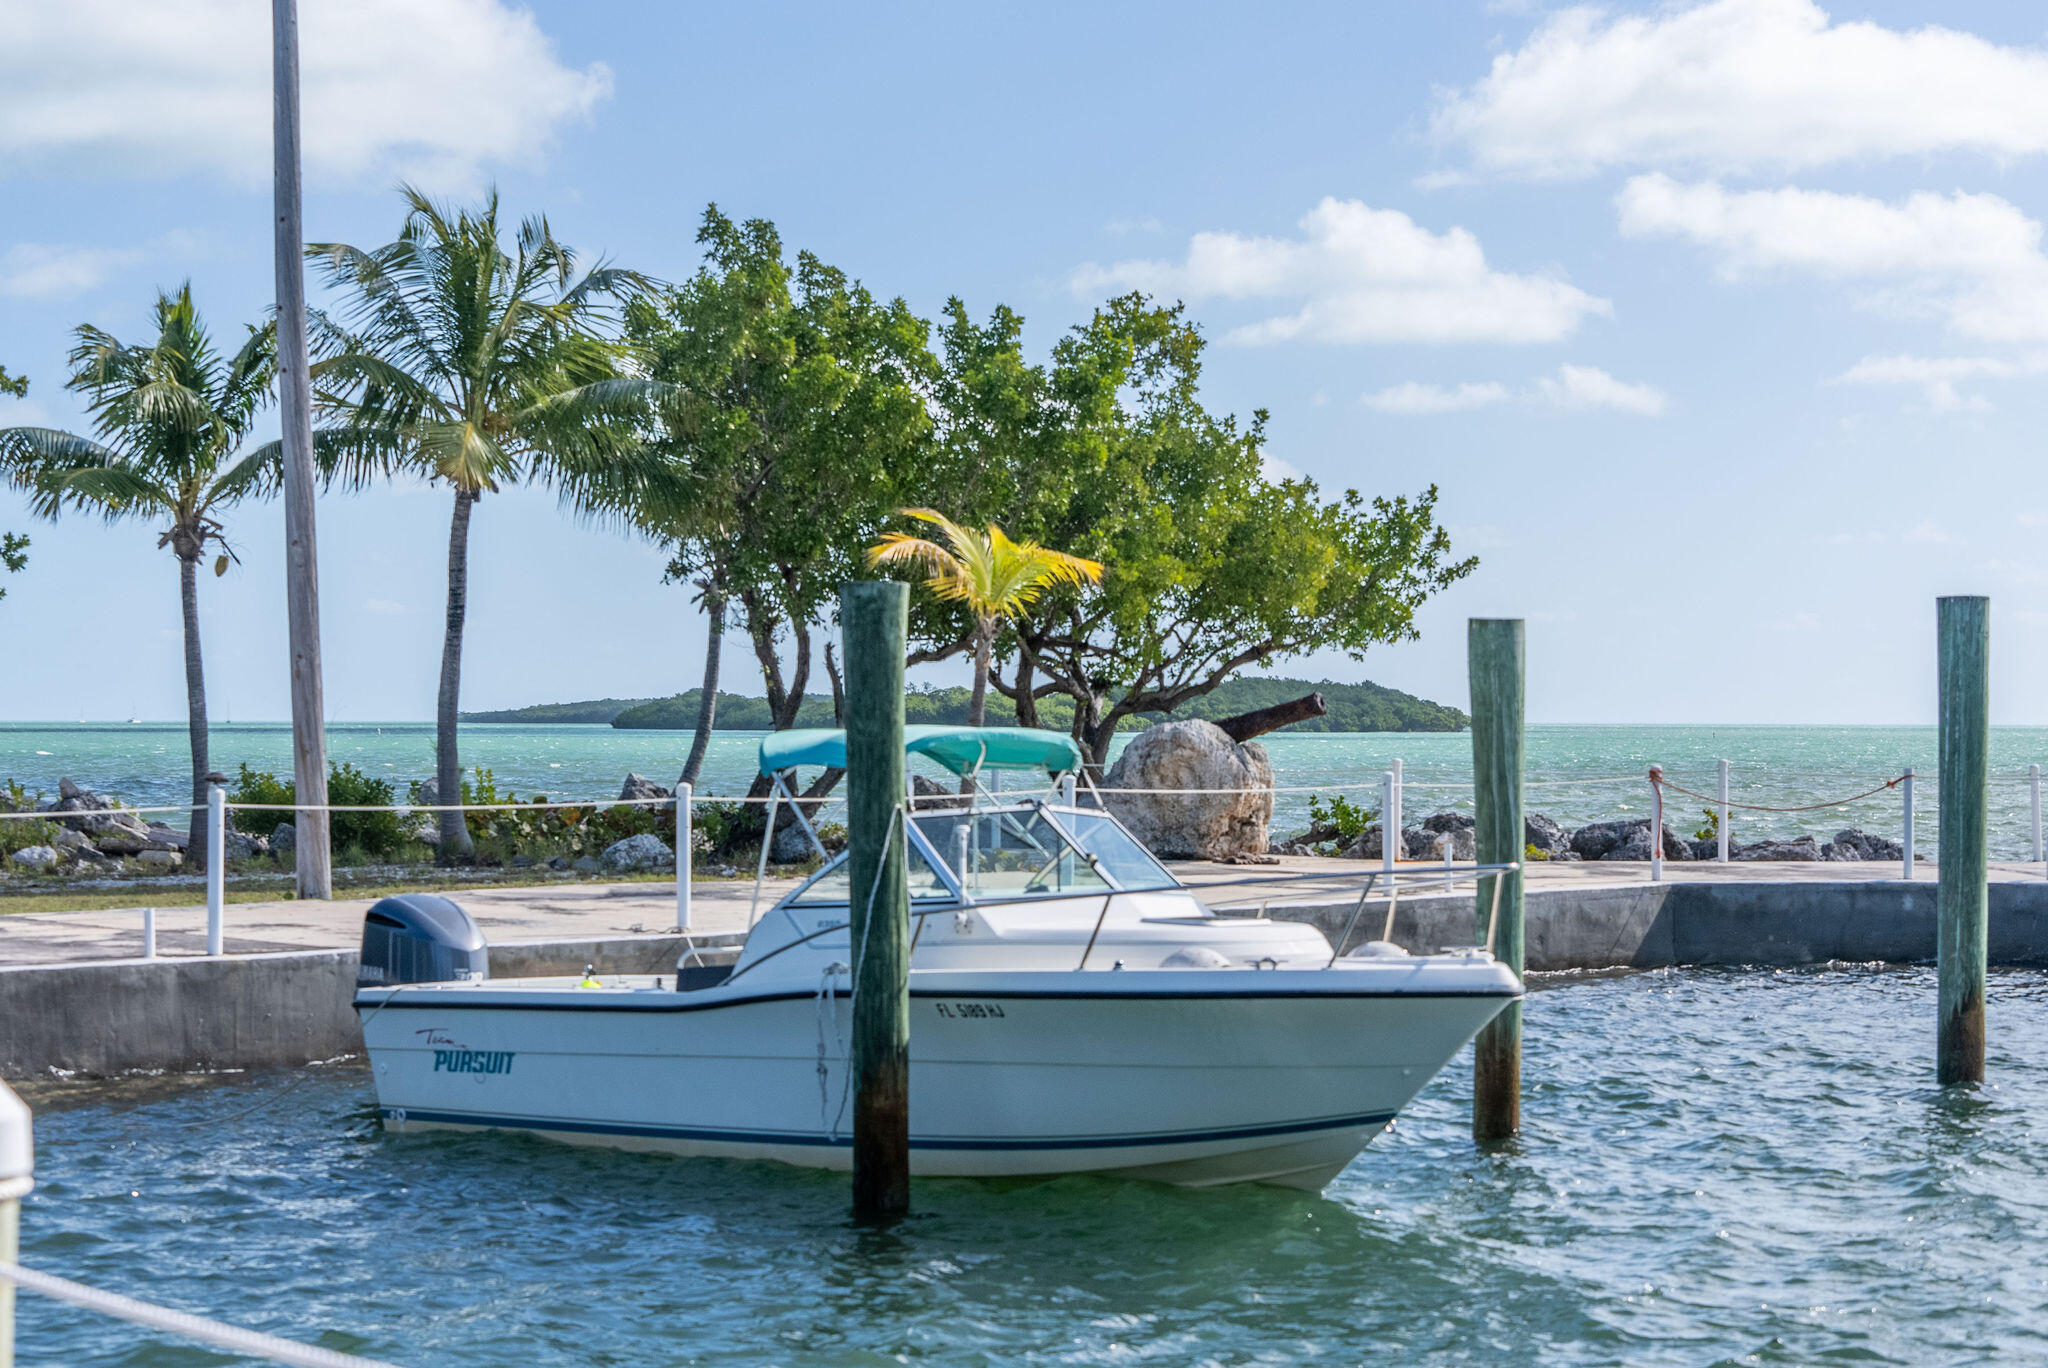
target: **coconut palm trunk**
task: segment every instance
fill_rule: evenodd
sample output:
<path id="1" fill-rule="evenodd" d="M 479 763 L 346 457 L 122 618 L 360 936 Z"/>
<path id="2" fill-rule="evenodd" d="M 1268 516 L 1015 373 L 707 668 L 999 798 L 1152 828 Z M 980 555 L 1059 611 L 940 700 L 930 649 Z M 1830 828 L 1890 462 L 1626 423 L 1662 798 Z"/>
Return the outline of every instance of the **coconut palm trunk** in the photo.
<path id="1" fill-rule="evenodd" d="M 695 735 L 678 785 L 693 785 L 697 783 L 714 723 L 726 617 L 726 600 L 723 594 L 707 590 L 705 601 L 709 620 L 706 657 Z"/>
<path id="2" fill-rule="evenodd" d="M 210 772 L 208 726 L 197 595 L 197 548 L 190 553 L 178 553 L 183 624 L 193 809 L 189 816 L 186 862 L 196 869 L 204 870 L 215 853 L 208 848 L 207 793 L 206 775 Z"/>
<path id="3" fill-rule="evenodd" d="M 993 618 L 983 616 L 978 622 L 975 645 L 974 672 L 969 706 L 968 725 L 979 728 L 985 724 L 987 692 L 992 665 L 992 651 L 997 625 Z"/>
<path id="4" fill-rule="evenodd" d="M 466 610 L 468 532 L 476 493 L 457 487 L 451 523 L 448 559 L 448 591 L 444 642 L 436 721 L 436 782 L 438 802 L 450 805 L 460 803 L 461 781 L 458 735 L 461 659 Z M 453 809 L 440 813 L 440 853 L 443 860 L 472 856 L 474 849 L 463 812 Z"/>

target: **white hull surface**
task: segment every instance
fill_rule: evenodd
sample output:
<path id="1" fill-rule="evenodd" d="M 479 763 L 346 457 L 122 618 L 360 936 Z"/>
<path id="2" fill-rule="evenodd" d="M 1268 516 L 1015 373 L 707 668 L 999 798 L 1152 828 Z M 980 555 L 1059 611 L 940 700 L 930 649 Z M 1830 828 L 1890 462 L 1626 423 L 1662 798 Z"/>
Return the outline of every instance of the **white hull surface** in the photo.
<path id="1" fill-rule="evenodd" d="M 982 972 L 915 971 L 911 978 L 911 1161 L 913 1174 L 987 1177 L 1110 1172 L 1193 1185 L 1257 1180 L 1319 1190 L 1521 989 L 1508 969 L 1478 954 L 1336 962 L 1331 968 Z M 740 981 L 686 994 L 651 986 L 578 987 L 573 979 L 439 984 L 364 991 L 358 997 L 385 1124 L 393 1130 L 503 1128 L 614 1148 L 847 1168 L 851 1107 L 845 1066 L 850 1000 L 845 976 L 826 972 L 827 993 L 779 982 Z"/>

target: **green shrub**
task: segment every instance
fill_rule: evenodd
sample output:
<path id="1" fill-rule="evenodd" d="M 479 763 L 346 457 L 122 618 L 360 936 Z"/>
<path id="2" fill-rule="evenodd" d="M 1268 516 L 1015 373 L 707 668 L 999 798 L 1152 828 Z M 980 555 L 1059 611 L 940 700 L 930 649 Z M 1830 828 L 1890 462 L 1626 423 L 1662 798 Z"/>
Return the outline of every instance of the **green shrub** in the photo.
<path id="1" fill-rule="evenodd" d="M 1717 808 L 1703 809 L 1703 824 L 1694 832 L 1694 840 L 1710 840 L 1717 839 L 1719 834 L 1719 812 Z"/>
<path id="2" fill-rule="evenodd" d="M 1531 844 L 1525 844 L 1524 863 L 1533 862 L 1548 861 L 1551 857 L 1548 851 Z"/>
<path id="3" fill-rule="evenodd" d="M 53 844 L 59 828 L 54 823 L 43 820 L 10 820 L 0 821 L 0 861 L 19 850 L 34 846 Z M 0 812 L 31 812 L 41 800 L 40 792 L 32 795 L 26 792 L 19 783 L 9 780 L 0 790 Z"/>
<path id="4" fill-rule="evenodd" d="M 229 791 L 230 816 L 237 830 L 256 835 L 269 835 L 279 824 L 293 821 L 292 812 L 267 809 L 244 811 L 231 806 L 237 803 L 290 805 L 295 799 L 295 782 L 268 772 L 252 771 L 246 763 L 239 765 L 236 783 Z M 364 857 L 387 858 L 399 852 L 408 840 L 396 812 L 336 812 L 331 814 L 330 837 L 333 849 L 356 863 Z M 396 799 L 390 782 L 367 776 L 352 764 L 345 762 L 330 764 L 327 802 L 340 806 L 390 806 Z"/>
<path id="5" fill-rule="evenodd" d="M 294 800 L 294 784 L 291 780 L 280 781 L 273 773 L 252 771 L 246 763 L 238 765 L 238 776 L 234 785 L 228 790 L 229 820 L 236 829 L 252 835 L 269 836 L 280 823 L 293 821 L 293 813 L 271 809 L 245 810 L 232 805 L 241 804 L 288 805 Z"/>
<path id="6" fill-rule="evenodd" d="M 1312 823 L 1334 827 L 1341 841 L 1347 844 L 1361 836 L 1367 826 L 1378 819 L 1378 814 L 1359 804 L 1355 804 L 1341 795 L 1333 795 L 1326 804 L 1320 795 L 1311 795 L 1310 814 Z"/>

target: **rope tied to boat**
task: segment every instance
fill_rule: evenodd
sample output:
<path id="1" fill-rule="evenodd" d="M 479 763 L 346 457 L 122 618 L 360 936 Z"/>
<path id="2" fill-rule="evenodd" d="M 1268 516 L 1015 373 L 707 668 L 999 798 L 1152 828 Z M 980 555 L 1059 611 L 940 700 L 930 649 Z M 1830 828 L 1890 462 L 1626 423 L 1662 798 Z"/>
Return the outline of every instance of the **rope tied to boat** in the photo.
<path id="1" fill-rule="evenodd" d="M 837 1053 L 843 1060 L 847 1052 L 847 1045 L 837 1022 L 835 982 L 840 974 L 850 972 L 847 963 L 834 960 L 822 973 L 816 994 L 817 1042 L 816 1070 L 819 1090 L 820 1128 L 831 1139 L 836 1140 L 837 1120 L 828 1117 L 829 1097 L 828 1021 L 831 1041 L 837 1046 Z"/>
<path id="2" fill-rule="evenodd" d="M 1873 788 L 1845 798 L 1801 806 L 1780 807 L 1727 801 L 1724 805 L 1735 809 L 1775 813 L 1799 813 L 1844 806 L 1896 788 L 1907 776 L 1902 774 Z M 1653 787 L 1679 793 L 1708 803 L 1718 807 L 1723 805 L 1723 799 L 1694 791 L 1672 782 L 1664 777 L 1661 767 L 1652 766 L 1647 776 Z"/>

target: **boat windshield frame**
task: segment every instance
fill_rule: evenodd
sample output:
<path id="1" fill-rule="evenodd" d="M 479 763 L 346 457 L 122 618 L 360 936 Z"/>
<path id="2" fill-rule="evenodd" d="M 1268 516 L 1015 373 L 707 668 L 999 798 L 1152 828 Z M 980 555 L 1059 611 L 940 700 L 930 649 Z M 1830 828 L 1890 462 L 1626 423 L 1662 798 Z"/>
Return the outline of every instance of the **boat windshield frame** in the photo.
<path id="1" fill-rule="evenodd" d="M 971 801 L 967 806 L 928 806 L 923 814 L 913 811 L 904 826 L 924 862 L 933 870 L 949 897 L 912 898 L 916 903 L 968 906 L 979 904 L 1043 901 L 1118 894 L 1133 891 L 1172 891 L 1186 888 L 1107 808 L 1051 803 L 1041 796 L 1009 802 Z M 997 894 L 976 895 L 966 887 L 959 870 L 939 852 L 915 819 L 919 816 L 941 816 L 967 813 L 975 817 L 1036 815 L 1072 853 L 1086 863 L 1103 885 L 1100 890 L 1051 889 L 1041 892 L 1007 891 Z M 1062 815 L 1109 821 L 1160 871 L 1167 883 L 1131 890 L 1108 868 L 1097 852 L 1087 849 Z M 779 902 L 780 907 L 829 907 L 842 905 L 839 899 L 805 900 L 806 892 L 847 862 L 850 852 L 840 852 Z"/>

